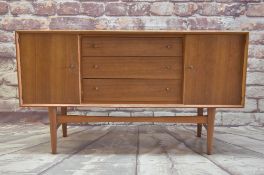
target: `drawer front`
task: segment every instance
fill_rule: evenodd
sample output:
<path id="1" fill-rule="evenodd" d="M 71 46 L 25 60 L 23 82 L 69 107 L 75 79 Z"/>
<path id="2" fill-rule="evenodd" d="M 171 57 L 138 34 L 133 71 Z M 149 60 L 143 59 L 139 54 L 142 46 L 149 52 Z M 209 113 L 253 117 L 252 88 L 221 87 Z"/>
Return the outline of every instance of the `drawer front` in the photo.
<path id="1" fill-rule="evenodd" d="M 128 37 L 82 37 L 82 56 L 183 56 L 182 50 L 183 44 L 182 38 L 178 37 L 172 38 L 173 37 L 156 38 Z"/>
<path id="2" fill-rule="evenodd" d="M 83 87 L 82 92 L 83 90 L 83 96 L 82 103 L 119 103 L 117 102 L 126 103 L 173 103 L 177 104 L 182 103 L 182 82 L 179 80 L 155 80 L 145 79 L 147 80 L 139 79 L 83 79 L 82 83 Z"/>
<path id="3" fill-rule="evenodd" d="M 82 77 L 85 78 L 139 78 L 160 79 L 182 79 L 182 57 L 82 57 Z"/>

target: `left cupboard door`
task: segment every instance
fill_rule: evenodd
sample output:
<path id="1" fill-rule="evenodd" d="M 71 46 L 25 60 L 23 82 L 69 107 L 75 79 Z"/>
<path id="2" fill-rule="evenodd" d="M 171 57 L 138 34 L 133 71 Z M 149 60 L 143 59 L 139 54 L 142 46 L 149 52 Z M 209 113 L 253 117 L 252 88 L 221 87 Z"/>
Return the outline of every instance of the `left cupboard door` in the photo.
<path id="1" fill-rule="evenodd" d="M 20 87 L 20 102 L 22 106 L 33 105 L 48 106 L 51 104 L 80 104 L 80 84 L 79 69 L 78 46 L 78 36 L 73 34 L 39 33 L 17 33 L 17 49 L 18 67 Z"/>

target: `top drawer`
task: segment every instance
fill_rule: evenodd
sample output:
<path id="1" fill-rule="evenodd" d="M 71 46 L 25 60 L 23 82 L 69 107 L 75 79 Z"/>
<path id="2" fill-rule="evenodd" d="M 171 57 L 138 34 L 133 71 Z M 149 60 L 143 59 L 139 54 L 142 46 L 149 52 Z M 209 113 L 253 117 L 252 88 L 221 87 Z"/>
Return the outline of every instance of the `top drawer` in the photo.
<path id="1" fill-rule="evenodd" d="M 183 42 L 181 37 L 155 37 L 151 38 L 135 37 L 94 37 L 83 37 L 81 43 L 82 41 L 82 56 L 183 56 L 182 52 Z"/>

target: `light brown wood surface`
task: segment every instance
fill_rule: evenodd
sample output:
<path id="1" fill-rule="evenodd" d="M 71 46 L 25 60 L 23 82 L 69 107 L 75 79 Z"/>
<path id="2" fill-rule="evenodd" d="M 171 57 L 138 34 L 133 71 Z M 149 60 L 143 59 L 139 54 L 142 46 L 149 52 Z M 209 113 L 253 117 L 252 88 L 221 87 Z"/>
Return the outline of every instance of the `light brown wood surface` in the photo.
<path id="1" fill-rule="evenodd" d="M 55 107 L 49 107 L 48 110 L 49 114 L 50 128 L 50 136 L 51 148 L 52 154 L 56 154 L 57 152 L 57 123 L 58 125 L 57 118 L 57 108 Z"/>
<path id="2" fill-rule="evenodd" d="M 24 104 L 46 104 L 61 103 L 65 104 L 70 103 L 79 103 L 79 77 L 78 60 L 77 51 L 78 53 L 77 44 L 77 35 L 47 34 L 19 34 L 20 57 L 21 71 L 22 93 L 21 92 L 22 98 Z"/>
<path id="3" fill-rule="evenodd" d="M 137 78 L 160 79 L 183 79 L 183 73 L 182 75 L 183 65 L 183 61 L 182 57 L 82 57 L 82 78 Z"/>
<path id="4" fill-rule="evenodd" d="M 237 35 L 216 35 L 187 35 L 185 38 L 184 75 L 184 104 L 201 104 L 208 105 L 212 104 L 219 105 L 238 105 L 242 103 L 242 85 L 243 75 L 244 53 L 244 48 L 246 40 L 245 36 Z"/>
<path id="5" fill-rule="evenodd" d="M 135 36 L 131 37 L 102 37 L 82 37 L 82 56 L 182 56 L 182 52 L 183 42 L 182 38 L 168 38 L 160 37 L 144 38 Z"/>
<path id="6" fill-rule="evenodd" d="M 38 31 L 20 31 L 15 34 L 17 34 L 17 49 L 19 83 L 20 102 L 22 106 L 76 106 L 81 105 L 94 106 L 125 107 L 140 107 L 136 105 L 141 103 L 143 107 L 243 107 L 245 95 L 245 81 L 246 73 L 248 32 L 211 32 L 199 31 L 201 32 L 153 31 L 148 32 L 140 31 L 104 31 Z M 147 79 L 152 79 L 156 81 L 163 79 L 167 80 L 176 79 L 178 86 L 181 84 L 181 94 L 177 95 L 176 99 L 162 102 L 157 106 L 155 100 L 151 105 L 151 98 L 149 103 L 144 105 L 145 101 L 127 104 L 115 102 L 103 101 L 101 96 L 99 99 L 100 103 L 89 103 L 93 100 L 82 97 L 85 92 L 83 82 L 91 80 L 82 80 L 81 78 L 101 79 L 103 85 L 106 79 Z M 113 96 L 118 96 L 118 90 L 114 91 Z M 144 91 L 144 87 L 136 89 Z M 86 99 L 82 103 L 80 99 Z M 161 91 L 156 94 L 160 95 Z"/>
<path id="7" fill-rule="evenodd" d="M 21 77 L 19 88 L 20 86 L 20 99 L 21 103 L 25 104 L 30 103 L 38 103 L 36 100 L 36 80 L 37 82 L 36 73 L 36 60 L 35 49 L 36 51 L 35 35 L 33 34 L 19 34 L 21 35 L 17 35 L 17 43 L 19 50 L 17 58 L 19 58 L 17 62 L 21 63 L 19 68 L 18 66 L 18 71 L 20 74 L 20 79 Z"/>
<path id="8" fill-rule="evenodd" d="M 151 103 L 181 103 L 182 98 L 181 93 L 182 95 L 182 85 L 181 81 L 177 80 L 162 80 L 140 79 L 82 79 L 83 103 L 101 103 L 105 102 L 112 103 L 138 103 L 142 102 Z"/>
<path id="9" fill-rule="evenodd" d="M 170 117 L 166 116 L 158 117 L 145 117 L 141 116 L 133 117 L 115 117 L 107 116 L 109 117 L 101 116 L 83 116 L 77 115 L 79 116 L 73 115 L 62 115 L 57 117 L 58 118 L 58 122 L 63 123 L 71 123 L 90 122 L 154 122 L 173 123 L 199 123 L 204 124 L 202 123 L 207 123 L 207 117 L 205 116 L 184 116 Z"/>
<path id="10" fill-rule="evenodd" d="M 213 141 L 214 125 L 215 117 L 216 109 L 214 108 L 208 108 L 207 110 L 208 114 L 207 121 L 207 153 L 208 155 L 212 154 Z"/>
<path id="11" fill-rule="evenodd" d="M 100 36 L 105 35 L 103 36 L 123 35 L 144 35 L 145 37 L 154 35 L 160 37 L 173 36 L 178 35 L 176 36 L 190 34 L 194 35 L 207 34 L 226 34 L 230 35 L 237 34 L 247 35 L 249 33 L 248 31 L 234 30 L 190 30 L 192 31 L 184 30 L 67 30 L 44 30 L 38 29 L 36 30 L 18 30 L 15 32 L 22 33 L 51 33 L 70 34 L 89 35 L 96 36 Z"/>

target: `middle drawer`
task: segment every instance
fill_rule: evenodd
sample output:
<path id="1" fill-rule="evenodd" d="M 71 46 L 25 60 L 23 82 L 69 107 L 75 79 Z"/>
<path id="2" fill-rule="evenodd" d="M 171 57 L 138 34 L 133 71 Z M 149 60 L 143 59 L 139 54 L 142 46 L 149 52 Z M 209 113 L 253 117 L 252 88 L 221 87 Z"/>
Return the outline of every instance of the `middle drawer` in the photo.
<path id="1" fill-rule="evenodd" d="M 128 57 L 82 57 L 82 64 L 81 70 L 82 74 L 82 78 L 137 78 L 160 79 L 182 79 L 183 64 L 182 63 L 182 57 L 132 57 L 134 58 Z"/>

